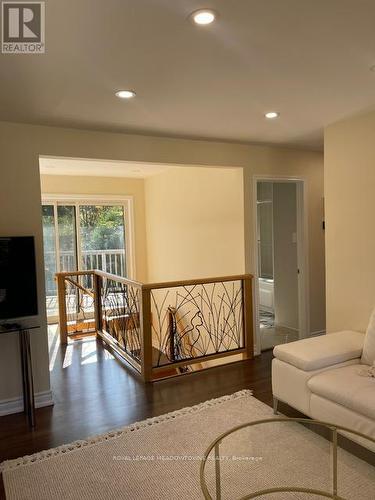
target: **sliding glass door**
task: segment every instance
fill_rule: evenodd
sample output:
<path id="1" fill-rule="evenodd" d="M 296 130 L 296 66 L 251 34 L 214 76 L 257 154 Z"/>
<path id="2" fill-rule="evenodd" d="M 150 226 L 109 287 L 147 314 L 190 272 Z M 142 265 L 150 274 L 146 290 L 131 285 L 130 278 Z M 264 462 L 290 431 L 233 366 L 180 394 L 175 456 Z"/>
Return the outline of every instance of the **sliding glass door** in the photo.
<path id="1" fill-rule="evenodd" d="M 79 205 L 79 212 L 80 223 L 79 234 L 81 252 L 81 269 L 98 269 L 121 276 L 126 276 L 126 266 L 124 214 L 124 207 L 113 205 Z"/>
<path id="2" fill-rule="evenodd" d="M 99 269 L 120 276 L 127 276 L 126 242 L 125 233 L 125 206 L 121 204 L 107 203 L 67 202 L 55 200 L 44 202 L 42 206 L 46 290 L 47 312 L 50 320 L 56 319 L 58 312 L 56 283 L 54 278 L 56 272 L 73 271 L 92 269 Z"/>

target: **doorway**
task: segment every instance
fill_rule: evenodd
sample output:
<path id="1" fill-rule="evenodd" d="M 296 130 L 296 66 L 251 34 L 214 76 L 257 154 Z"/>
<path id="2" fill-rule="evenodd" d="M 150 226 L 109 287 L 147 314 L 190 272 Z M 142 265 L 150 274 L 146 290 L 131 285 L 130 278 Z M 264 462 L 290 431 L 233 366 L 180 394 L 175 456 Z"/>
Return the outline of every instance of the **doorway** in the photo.
<path id="1" fill-rule="evenodd" d="M 278 345 L 294 341 L 307 336 L 306 263 L 306 238 L 304 196 L 304 181 L 293 179 L 264 179 L 258 178 L 255 182 L 256 245 L 255 249 L 256 271 L 256 314 L 257 348 L 258 352 L 270 349 Z"/>

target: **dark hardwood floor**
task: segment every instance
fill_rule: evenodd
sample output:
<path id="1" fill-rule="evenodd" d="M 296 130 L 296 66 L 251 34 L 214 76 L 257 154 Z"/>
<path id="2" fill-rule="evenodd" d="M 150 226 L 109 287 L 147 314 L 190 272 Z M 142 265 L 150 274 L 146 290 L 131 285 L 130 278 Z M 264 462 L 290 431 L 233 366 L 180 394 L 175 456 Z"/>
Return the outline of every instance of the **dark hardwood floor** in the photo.
<path id="1" fill-rule="evenodd" d="M 272 405 L 271 376 L 272 351 L 267 351 L 250 361 L 244 361 L 145 385 L 136 374 L 108 351 L 101 342 L 91 338 L 81 341 L 77 341 L 63 348 L 60 347 L 56 333 L 52 333 L 50 340 L 51 382 L 55 402 L 54 406 L 36 409 L 36 429 L 29 431 L 24 413 L 0 417 L 0 461 L 19 457 L 101 433 L 150 417 L 155 416 L 244 389 L 252 389 L 255 397 L 268 405 Z M 356 455 L 374 465 L 374 454 L 342 438 L 341 445 Z M 303 416 L 299 412 L 281 403 L 279 408 L 286 416 Z M 2 479 L 0 477 L 0 500 L 4 500 L 5 496 Z"/>
<path id="2" fill-rule="evenodd" d="M 272 351 L 266 352 L 253 360 L 241 362 L 145 385 L 133 371 L 127 368 L 95 339 L 88 339 L 75 342 L 61 349 L 56 335 L 51 335 L 50 343 L 51 369 L 51 382 L 55 403 L 52 407 L 36 409 L 36 429 L 29 431 L 24 414 L 4 416 L 0 418 L 0 461 L 26 455 L 123 426 L 130 423 L 192 405 L 246 388 L 253 389 L 255 397 L 268 404 L 272 402 L 271 385 L 271 369 Z M 0 500 L 5 493 L 0 493 Z"/>

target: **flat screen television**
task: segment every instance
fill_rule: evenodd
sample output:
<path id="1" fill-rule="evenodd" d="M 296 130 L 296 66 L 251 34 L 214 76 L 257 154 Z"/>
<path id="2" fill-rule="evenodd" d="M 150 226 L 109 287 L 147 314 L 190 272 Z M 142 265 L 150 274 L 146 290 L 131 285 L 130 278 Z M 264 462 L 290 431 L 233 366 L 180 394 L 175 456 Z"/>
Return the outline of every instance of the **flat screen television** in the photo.
<path id="1" fill-rule="evenodd" d="M 34 237 L 0 237 L 0 320 L 10 320 L 35 316 L 38 314 L 35 255 Z"/>

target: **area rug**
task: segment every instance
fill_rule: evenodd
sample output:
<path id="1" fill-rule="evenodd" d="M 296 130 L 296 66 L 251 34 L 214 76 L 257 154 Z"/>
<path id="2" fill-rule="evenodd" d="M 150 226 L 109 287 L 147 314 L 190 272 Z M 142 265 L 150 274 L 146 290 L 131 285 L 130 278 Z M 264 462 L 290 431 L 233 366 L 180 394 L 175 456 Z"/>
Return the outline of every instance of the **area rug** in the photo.
<path id="1" fill-rule="evenodd" d="M 63 499 L 97 500 L 110 499 L 203 499 L 198 478 L 201 458 L 208 445 L 221 433 L 242 423 L 272 417 L 272 410 L 252 396 L 250 391 L 242 391 L 231 395 L 208 401 L 198 405 L 137 423 L 116 431 L 1 464 L 7 500 L 40 500 Z M 224 440 L 220 446 L 222 487 L 222 499 L 235 499 L 262 488 L 291 485 L 330 490 L 332 478 L 332 460 L 329 442 L 301 425 L 293 423 L 283 424 L 273 422 L 243 430 Z M 346 452 L 339 450 L 339 494 L 349 500 L 373 500 L 375 496 L 375 481 L 374 468 Z M 208 460 L 206 478 L 211 495 L 215 499 L 214 460 Z M 301 493 L 280 493 L 260 498 L 293 499 L 307 500 L 314 497 Z"/>

